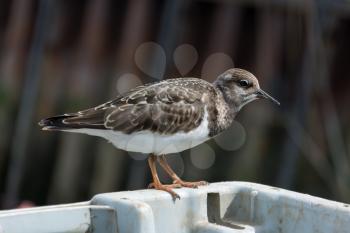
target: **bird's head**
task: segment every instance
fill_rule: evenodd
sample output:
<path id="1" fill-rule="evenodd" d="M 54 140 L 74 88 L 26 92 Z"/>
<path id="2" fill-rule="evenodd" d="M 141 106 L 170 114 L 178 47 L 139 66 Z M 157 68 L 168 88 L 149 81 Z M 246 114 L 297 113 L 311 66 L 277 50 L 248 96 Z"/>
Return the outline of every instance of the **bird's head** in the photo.
<path id="1" fill-rule="evenodd" d="M 223 94 L 225 101 L 237 111 L 238 111 L 245 105 L 257 99 L 268 99 L 275 103 L 279 105 L 280 103 L 260 88 L 257 78 L 251 73 L 242 69 L 234 68 L 226 71 L 218 77 L 214 84 Z"/>

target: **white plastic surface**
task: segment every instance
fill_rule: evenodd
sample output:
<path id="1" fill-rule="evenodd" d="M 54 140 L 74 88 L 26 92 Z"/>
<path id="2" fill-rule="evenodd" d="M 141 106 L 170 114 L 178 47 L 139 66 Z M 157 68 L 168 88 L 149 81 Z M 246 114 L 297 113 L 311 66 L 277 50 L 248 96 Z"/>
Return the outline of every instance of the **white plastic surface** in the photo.
<path id="1" fill-rule="evenodd" d="M 263 185 L 243 182 L 223 182 L 196 189 L 177 189 L 176 192 L 180 195 L 181 199 L 174 202 L 169 194 L 163 191 L 149 190 L 100 194 L 96 196 L 89 202 L 67 205 L 53 206 L 20 210 L 0 211 L 0 233 L 58 233 L 62 232 L 117 233 L 251 233 L 296 233 L 316 232 L 321 233 L 345 233 L 350 232 L 350 209 L 349 205 Z"/>
<path id="2" fill-rule="evenodd" d="M 103 194 L 94 197 L 90 204 L 107 205 L 117 210 L 119 233 L 228 233 L 245 232 L 270 233 L 295 233 L 314 232 L 323 233 L 338 232 L 350 232 L 350 210 L 349 205 L 272 187 L 258 184 L 242 182 L 215 183 L 198 189 L 181 189 L 175 190 L 182 198 L 174 202 L 169 194 L 161 191 L 149 190 Z"/>
<path id="3" fill-rule="evenodd" d="M 5 211 L 0 211 L 0 233 L 63 233 L 68 232 L 72 233 L 101 232 L 116 232 L 116 216 L 114 210 L 105 206 L 91 206 L 87 203 L 80 203 L 68 205 L 63 205 L 35 208 L 21 209 Z"/>

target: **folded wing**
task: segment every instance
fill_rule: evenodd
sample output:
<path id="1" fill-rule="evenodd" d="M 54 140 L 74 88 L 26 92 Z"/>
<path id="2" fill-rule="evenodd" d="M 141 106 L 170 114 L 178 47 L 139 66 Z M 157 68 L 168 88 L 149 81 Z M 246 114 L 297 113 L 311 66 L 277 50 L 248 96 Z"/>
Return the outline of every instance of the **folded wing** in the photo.
<path id="1" fill-rule="evenodd" d="M 54 130 L 82 128 L 109 129 L 122 132 L 128 134 L 139 131 L 148 130 L 162 134 L 169 134 L 180 131 L 186 132 L 190 131 L 199 125 L 204 115 L 204 107 L 201 98 L 203 93 L 198 92 L 193 85 L 177 85 L 176 82 L 172 85 L 159 83 L 152 85 L 140 87 L 125 94 L 112 101 L 106 103 L 97 107 L 71 114 L 67 114 L 46 119 L 39 123 L 45 128 Z"/>

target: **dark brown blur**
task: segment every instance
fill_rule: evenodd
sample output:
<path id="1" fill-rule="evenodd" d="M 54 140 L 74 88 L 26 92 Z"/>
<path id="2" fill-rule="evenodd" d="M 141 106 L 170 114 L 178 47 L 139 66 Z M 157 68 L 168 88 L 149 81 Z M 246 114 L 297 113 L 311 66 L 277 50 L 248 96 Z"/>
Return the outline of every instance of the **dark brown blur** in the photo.
<path id="1" fill-rule="evenodd" d="M 173 77 L 191 76 L 213 81 L 218 74 L 233 66 L 249 70 L 258 78 L 262 88 L 282 103 L 280 107 L 262 99 L 244 107 L 238 116 L 231 132 L 196 149 L 184 152 L 179 156 L 169 156 L 170 163 L 186 180 L 229 181 L 250 181 L 275 186 L 339 201 L 350 202 L 350 1 L 343 0 L 330 1 L 302 0 L 272 1 L 244 0 L 169 0 L 165 1 L 145 0 L 116 1 L 112 0 L 78 0 L 74 1 L 34 0 L 0 0 L 0 208 L 14 208 L 26 204 L 40 205 L 75 202 L 89 199 L 96 193 L 146 188 L 151 179 L 145 157 L 115 149 L 111 144 L 100 138 L 60 132 L 42 132 L 36 122 L 43 118 L 68 112 L 74 112 L 100 104 L 137 85 Z M 242 142 L 238 147 L 231 147 L 238 141 Z M 163 172 L 162 180 L 169 183 Z"/>

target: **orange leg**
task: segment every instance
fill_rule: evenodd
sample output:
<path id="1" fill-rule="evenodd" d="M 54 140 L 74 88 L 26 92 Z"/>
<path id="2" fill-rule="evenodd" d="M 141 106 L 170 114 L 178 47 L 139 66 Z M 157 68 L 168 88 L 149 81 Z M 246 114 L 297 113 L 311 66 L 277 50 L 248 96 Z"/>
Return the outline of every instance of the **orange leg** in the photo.
<path id="1" fill-rule="evenodd" d="M 149 185 L 149 188 L 153 188 L 158 190 L 162 190 L 167 192 L 171 194 L 174 200 L 177 198 L 180 199 L 180 196 L 173 191 L 172 189 L 175 188 L 179 188 L 182 186 L 178 184 L 164 185 L 160 182 L 157 172 L 155 163 L 157 159 L 155 155 L 150 155 L 148 159 L 148 161 L 152 176 L 154 182 Z"/>
<path id="2" fill-rule="evenodd" d="M 207 185 L 208 184 L 206 181 L 190 182 L 183 181 L 181 178 L 179 178 L 169 165 L 166 160 L 165 156 L 163 155 L 158 158 L 159 163 L 166 172 L 168 174 L 169 174 L 172 179 L 174 184 L 178 184 L 183 187 L 196 188 L 199 186 Z"/>

